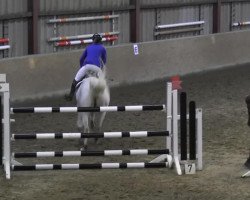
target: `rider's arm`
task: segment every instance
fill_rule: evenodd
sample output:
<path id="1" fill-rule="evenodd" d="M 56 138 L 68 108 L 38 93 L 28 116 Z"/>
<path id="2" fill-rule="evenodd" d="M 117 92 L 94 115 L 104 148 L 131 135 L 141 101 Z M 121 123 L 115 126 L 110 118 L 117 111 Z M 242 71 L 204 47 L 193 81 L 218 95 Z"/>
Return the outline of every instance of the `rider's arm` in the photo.
<path id="1" fill-rule="evenodd" d="M 103 48 L 102 55 L 102 60 L 105 65 L 107 60 L 107 55 L 106 50 L 107 49 Z"/>
<path id="2" fill-rule="evenodd" d="M 87 55 L 87 50 L 86 48 L 82 55 L 80 59 L 80 67 L 82 67 L 85 59 Z"/>

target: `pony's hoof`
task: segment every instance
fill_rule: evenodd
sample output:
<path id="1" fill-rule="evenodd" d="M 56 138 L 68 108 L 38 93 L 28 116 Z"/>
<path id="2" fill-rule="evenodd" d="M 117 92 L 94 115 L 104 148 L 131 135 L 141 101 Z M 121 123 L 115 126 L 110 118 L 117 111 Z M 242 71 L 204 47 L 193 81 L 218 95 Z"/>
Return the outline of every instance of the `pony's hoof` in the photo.
<path id="1" fill-rule="evenodd" d="M 99 144 L 99 139 L 97 138 L 95 138 L 95 144 Z"/>
<path id="2" fill-rule="evenodd" d="M 85 147 L 80 148 L 80 151 L 87 151 L 87 146 Z"/>
<path id="3" fill-rule="evenodd" d="M 94 129 L 95 125 L 94 126 L 94 121 L 92 119 L 90 123 L 90 128 L 93 129 Z"/>

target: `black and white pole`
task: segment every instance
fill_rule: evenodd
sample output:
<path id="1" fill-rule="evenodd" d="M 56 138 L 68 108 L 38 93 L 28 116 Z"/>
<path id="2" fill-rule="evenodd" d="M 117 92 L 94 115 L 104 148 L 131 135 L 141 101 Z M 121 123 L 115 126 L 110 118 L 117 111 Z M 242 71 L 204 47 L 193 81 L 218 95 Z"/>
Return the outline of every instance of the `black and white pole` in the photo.
<path id="1" fill-rule="evenodd" d="M 12 165 L 12 170 L 15 171 L 21 171 L 40 170 L 70 170 L 89 169 L 117 169 L 136 168 L 164 168 L 168 167 L 168 163 L 167 162 L 163 163 L 148 163 L 140 162 L 138 163 L 105 163 L 85 164 L 46 164 L 26 165 L 22 165 L 20 166 L 16 165 Z"/>
<path id="2" fill-rule="evenodd" d="M 91 107 L 27 107 L 15 108 L 11 108 L 11 113 L 67 113 L 86 112 L 116 112 L 135 111 L 157 111 L 155 110 L 161 111 L 165 110 L 165 105 L 135 105 L 131 106 L 111 106 Z"/>
<path id="3" fill-rule="evenodd" d="M 93 151 L 66 151 L 56 152 L 52 151 L 42 152 L 19 152 L 13 153 L 13 157 L 16 158 L 31 158 L 50 157 L 77 157 L 96 156 L 116 156 L 135 155 L 150 155 L 165 154 L 169 154 L 169 150 L 167 149 L 132 149 L 128 150 L 113 150 Z"/>
<path id="4" fill-rule="evenodd" d="M 118 138 L 129 137 L 133 138 L 146 137 L 169 136 L 169 135 L 168 131 L 136 131 L 132 132 L 113 132 L 93 133 L 43 133 L 23 134 L 12 134 L 12 138 L 13 140 L 30 139 L 72 139 L 91 138 Z"/>

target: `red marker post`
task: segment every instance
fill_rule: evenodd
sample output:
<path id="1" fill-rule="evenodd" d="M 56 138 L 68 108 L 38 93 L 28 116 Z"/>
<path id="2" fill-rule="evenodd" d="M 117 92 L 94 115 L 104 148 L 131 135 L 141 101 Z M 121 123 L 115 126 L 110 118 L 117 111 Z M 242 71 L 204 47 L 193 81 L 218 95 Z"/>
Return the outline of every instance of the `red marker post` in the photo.
<path id="1" fill-rule="evenodd" d="M 177 90 L 182 89 L 181 85 L 182 81 L 180 80 L 180 76 L 176 75 L 176 76 L 171 77 L 172 87 L 173 90 Z"/>

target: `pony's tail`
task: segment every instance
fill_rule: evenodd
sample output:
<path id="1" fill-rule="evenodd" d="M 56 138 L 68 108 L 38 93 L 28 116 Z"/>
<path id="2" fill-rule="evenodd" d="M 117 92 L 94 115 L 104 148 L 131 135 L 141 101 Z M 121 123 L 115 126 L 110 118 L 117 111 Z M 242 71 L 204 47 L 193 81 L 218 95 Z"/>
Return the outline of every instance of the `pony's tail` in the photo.
<path id="1" fill-rule="evenodd" d="M 90 86 L 92 89 L 97 91 L 100 92 L 104 91 L 104 90 L 107 86 L 105 79 L 99 78 L 100 79 L 92 77 L 90 79 Z"/>

